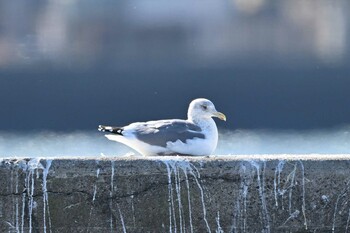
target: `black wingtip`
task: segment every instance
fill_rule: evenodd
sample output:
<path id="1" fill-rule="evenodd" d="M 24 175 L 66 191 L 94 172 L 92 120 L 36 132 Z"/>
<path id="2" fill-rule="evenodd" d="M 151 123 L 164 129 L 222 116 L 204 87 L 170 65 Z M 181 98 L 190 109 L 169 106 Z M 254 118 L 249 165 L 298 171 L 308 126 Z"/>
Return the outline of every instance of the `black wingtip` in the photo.
<path id="1" fill-rule="evenodd" d="M 98 131 L 105 132 L 110 132 L 110 133 L 122 135 L 122 133 L 123 129 L 119 127 L 115 127 L 109 126 L 99 125 L 98 127 Z"/>

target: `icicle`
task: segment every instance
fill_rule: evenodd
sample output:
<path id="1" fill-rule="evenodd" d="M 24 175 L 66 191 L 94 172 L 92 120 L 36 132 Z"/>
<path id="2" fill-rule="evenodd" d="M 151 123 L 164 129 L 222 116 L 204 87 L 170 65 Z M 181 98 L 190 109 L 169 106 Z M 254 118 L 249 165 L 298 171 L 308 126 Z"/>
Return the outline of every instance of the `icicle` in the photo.
<path id="1" fill-rule="evenodd" d="M 264 189 L 265 183 L 265 174 L 266 164 L 264 160 L 263 165 L 262 181 L 261 179 L 260 176 L 260 164 L 255 161 L 250 161 L 251 165 L 256 168 L 257 174 L 257 181 L 259 193 L 260 201 L 261 199 L 262 209 L 262 214 L 264 227 L 263 232 L 265 232 L 269 233 L 270 232 L 270 228 L 269 221 L 270 223 L 267 207 L 265 194 Z"/>
<path id="2" fill-rule="evenodd" d="M 185 160 L 173 161 L 175 160 L 168 160 L 163 162 L 166 166 L 167 171 L 168 175 L 168 192 L 169 196 L 168 200 L 169 204 L 169 233 L 173 232 L 173 225 L 174 227 L 174 232 L 177 232 L 177 225 L 175 209 L 175 205 L 173 195 L 172 179 L 171 177 L 173 172 L 174 174 L 175 187 L 178 200 L 179 208 L 179 216 L 180 232 L 186 231 L 184 216 L 181 199 L 181 189 L 180 185 L 181 185 L 180 181 L 179 168 L 184 172 L 186 180 L 187 191 L 189 204 L 189 208 L 190 228 L 192 233 L 193 231 L 192 218 L 191 205 L 189 185 L 187 173 L 191 174 L 195 181 L 200 192 L 202 204 L 203 214 L 203 218 L 207 228 L 207 232 L 211 233 L 211 231 L 207 220 L 206 213 L 206 209 L 204 197 L 204 191 L 198 179 L 200 178 L 200 174 L 197 168 L 189 162 Z"/>
<path id="3" fill-rule="evenodd" d="M 16 198 L 16 231 L 17 233 L 21 232 L 19 230 L 19 202 L 18 198 L 19 199 L 17 195 Z M 15 192 L 16 194 L 20 193 L 18 191 L 18 172 L 16 172 L 16 179 L 15 188 Z"/>
<path id="4" fill-rule="evenodd" d="M 284 188 L 282 192 L 285 193 L 289 188 L 288 201 L 288 212 L 291 216 L 292 212 L 292 196 L 293 188 L 295 185 L 295 179 L 297 168 L 297 164 L 294 164 L 294 167 L 290 174 L 287 177 L 286 181 L 285 186 L 290 182 L 289 186 L 285 188 Z"/>
<path id="5" fill-rule="evenodd" d="M 334 212 L 333 217 L 332 232 L 336 232 L 335 231 L 336 215 L 338 211 L 338 206 L 340 199 L 346 196 L 347 196 L 349 186 L 350 182 L 350 180 L 348 180 L 348 181 L 345 188 L 344 189 L 338 196 L 335 204 Z"/>
<path id="6" fill-rule="evenodd" d="M 237 232 L 238 229 L 242 229 L 242 224 L 243 226 L 243 232 L 245 232 L 246 224 L 247 201 L 247 199 L 249 186 L 251 178 L 252 177 L 248 177 L 249 175 L 249 171 L 247 174 L 247 168 L 243 162 L 242 164 L 241 162 L 239 171 L 240 179 L 240 184 L 239 191 L 237 196 L 237 200 L 235 202 L 233 216 L 233 224 L 232 224 L 230 232 Z"/>
<path id="7" fill-rule="evenodd" d="M 220 223 L 220 214 L 218 210 L 216 219 L 217 225 L 216 233 L 224 233 L 224 231 L 223 231 L 221 226 Z"/>
<path id="8" fill-rule="evenodd" d="M 27 193 L 23 192 L 22 197 L 22 209 L 21 224 L 21 232 L 24 233 L 24 223 L 25 209 L 25 205 L 26 201 L 25 203 L 26 198 L 26 194 Z"/>
<path id="9" fill-rule="evenodd" d="M 48 199 L 47 186 L 47 178 L 48 174 L 52 161 L 50 160 L 46 160 L 46 166 L 43 170 L 43 176 L 42 181 L 43 179 L 43 221 L 44 233 L 46 233 L 46 207 L 48 211 L 49 223 L 50 233 L 51 231 L 51 223 L 49 207 Z"/>
<path id="10" fill-rule="evenodd" d="M 94 208 L 94 202 L 96 198 L 97 188 L 97 184 L 95 183 L 97 183 L 100 171 L 100 168 L 97 168 L 96 173 L 96 180 L 93 186 L 93 191 L 92 204 L 90 209 L 89 218 L 87 229 L 88 228 L 90 227 L 90 222 Z M 97 160 L 95 160 L 97 166 L 99 163 L 99 161 Z"/>
<path id="11" fill-rule="evenodd" d="M 35 158 L 28 161 L 27 166 L 28 171 L 27 172 L 27 178 L 26 176 L 27 182 L 27 191 L 29 198 L 28 212 L 29 218 L 29 233 L 33 232 L 32 231 L 32 218 L 33 208 L 37 207 L 36 206 L 33 196 L 34 195 L 35 179 L 34 180 L 35 172 L 36 172 L 38 176 L 37 169 L 39 168 L 43 169 L 42 165 L 40 163 L 40 158 Z"/>
<path id="12" fill-rule="evenodd" d="M 243 232 L 247 231 L 246 230 L 247 222 L 247 200 L 249 184 L 250 184 L 249 179 L 248 181 L 245 177 L 245 175 L 241 184 L 242 193 L 243 203 Z M 243 164 L 242 168 L 245 174 L 246 171 L 246 168 Z"/>
<path id="13" fill-rule="evenodd" d="M 304 218 L 304 225 L 306 230 L 308 229 L 306 215 L 305 210 L 306 212 L 306 208 L 305 193 L 305 175 L 304 166 L 302 162 L 300 160 L 299 162 L 301 167 L 302 175 L 302 211 Z"/>
<path id="14" fill-rule="evenodd" d="M 94 202 L 96 198 L 97 190 L 97 185 L 95 181 L 94 188 L 93 197 L 92 201 Z M 98 179 L 100 171 L 100 168 L 98 168 L 96 172 L 96 178 Z"/>
<path id="15" fill-rule="evenodd" d="M 179 223 L 180 233 L 184 232 L 183 231 L 183 225 L 182 218 L 183 216 L 182 211 L 181 194 L 181 185 L 179 176 L 179 172 L 177 167 L 174 167 L 174 171 L 175 183 L 175 188 L 177 196 L 178 205 L 179 219 Z"/>
<path id="16" fill-rule="evenodd" d="M 280 193 L 279 186 L 280 185 L 281 173 L 283 169 L 285 162 L 283 159 L 281 162 L 280 160 L 276 168 L 274 176 L 274 191 L 275 203 L 276 207 L 278 207 L 278 203 L 277 192 L 278 189 L 278 194 Z"/>
<path id="17" fill-rule="evenodd" d="M 12 227 L 11 231 L 12 230 L 15 229 L 17 233 L 19 232 L 18 220 L 19 218 L 18 201 L 18 197 L 17 195 L 12 195 L 12 202 L 14 205 L 12 211 L 11 209 L 12 215 L 12 220 L 11 222 L 5 221 L 8 225 Z M 13 169 L 11 169 L 10 182 L 10 192 L 14 192 L 16 194 L 18 193 L 18 174 L 16 171 L 16 178 L 14 177 L 15 175 L 15 170 Z M 1 212 L 0 217 L 2 217 L 2 209 L 3 207 L 1 203 Z M 1 159 L 0 161 L 1 163 Z"/>
<path id="18" fill-rule="evenodd" d="M 172 233 L 172 220 L 174 220 L 174 232 L 177 232 L 176 220 L 174 202 L 173 197 L 172 180 L 171 182 L 172 167 L 171 169 L 168 161 L 165 161 L 166 169 L 167 167 L 168 181 L 168 194 L 169 212 L 169 232 Z"/>
<path id="19" fill-rule="evenodd" d="M 188 199 L 189 216 L 190 226 L 190 232 L 193 233 L 193 230 L 192 215 L 191 201 L 190 194 L 190 189 L 188 177 L 187 172 L 184 172 L 186 180 L 187 193 Z"/>
<path id="20" fill-rule="evenodd" d="M 339 200 L 341 196 L 345 196 L 345 194 L 341 194 L 343 195 L 338 195 L 335 205 L 333 217 L 332 232 L 335 232 L 335 228 L 336 216 L 338 210 L 338 206 Z"/>
<path id="21" fill-rule="evenodd" d="M 114 161 L 111 161 L 111 176 L 110 189 L 111 187 L 110 192 L 110 209 L 111 213 L 110 220 L 110 229 L 111 233 L 113 232 L 113 214 L 112 210 L 113 206 L 113 200 L 114 184 Z"/>
<path id="22" fill-rule="evenodd" d="M 192 169 L 189 171 L 193 176 L 195 179 L 195 181 L 197 185 L 200 190 L 202 204 L 203 214 L 203 218 L 206 224 L 207 229 L 209 233 L 211 233 L 211 230 L 206 217 L 206 208 L 204 198 L 204 192 L 202 187 L 198 180 L 198 179 L 200 176 L 198 171 L 196 167 L 192 165 L 191 167 L 192 167 L 196 170 L 197 174 L 197 177 L 195 174 Z"/>
<path id="23" fill-rule="evenodd" d="M 119 204 L 117 204 L 118 209 L 120 217 L 121 223 L 122 223 L 123 233 L 127 233 L 126 228 L 124 221 L 124 219 L 122 213 L 120 209 Z"/>

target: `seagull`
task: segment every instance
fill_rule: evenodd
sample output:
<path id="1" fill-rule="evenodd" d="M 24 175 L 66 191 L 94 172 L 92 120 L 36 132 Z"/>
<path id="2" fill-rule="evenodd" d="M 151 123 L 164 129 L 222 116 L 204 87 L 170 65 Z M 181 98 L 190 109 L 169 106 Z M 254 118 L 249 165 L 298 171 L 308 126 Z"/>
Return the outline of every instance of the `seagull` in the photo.
<path id="1" fill-rule="evenodd" d="M 160 120 L 144 122 L 136 122 L 123 127 L 118 127 L 99 125 L 98 130 L 104 132 L 109 132 L 105 136 L 110 140 L 124 144 L 128 146 L 145 156 L 160 155 L 179 155 L 202 156 L 211 155 L 216 148 L 218 140 L 218 130 L 215 122 L 211 117 L 216 117 L 222 120 L 226 121 L 226 116 L 222 113 L 217 111 L 214 105 L 209 99 L 199 98 L 192 101 L 189 106 L 187 116 L 187 120 L 177 119 Z"/>

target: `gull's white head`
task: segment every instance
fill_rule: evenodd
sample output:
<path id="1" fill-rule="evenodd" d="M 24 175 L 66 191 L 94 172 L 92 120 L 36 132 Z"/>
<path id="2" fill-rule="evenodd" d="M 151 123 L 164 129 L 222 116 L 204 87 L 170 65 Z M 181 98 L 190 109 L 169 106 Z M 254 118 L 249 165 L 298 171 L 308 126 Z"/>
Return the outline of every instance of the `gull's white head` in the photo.
<path id="1" fill-rule="evenodd" d="M 216 110 L 214 105 L 210 100 L 202 98 L 200 98 L 193 100 L 190 104 L 188 110 L 188 119 L 192 121 L 196 121 L 202 119 L 208 119 L 213 117 L 217 117 L 222 120 L 226 121 L 226 117 L 223 113 L 219 112 Z"/>

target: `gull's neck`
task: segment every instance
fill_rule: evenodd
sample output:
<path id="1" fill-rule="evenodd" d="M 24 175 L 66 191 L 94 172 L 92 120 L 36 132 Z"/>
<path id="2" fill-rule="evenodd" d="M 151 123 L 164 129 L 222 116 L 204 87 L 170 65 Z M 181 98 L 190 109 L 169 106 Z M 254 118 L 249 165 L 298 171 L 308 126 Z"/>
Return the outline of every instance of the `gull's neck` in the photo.
<path id="1" fill-rule="evenodd" d="M 211 117 L 207 118 L 203 117 L 195 117 L 189 116 L 187 120 L 199 126 L 202 130 L 211 131 L 217 131 L 216 123 L 215 122 Z"/>
<path id="2" fill-rule="evenodd" d="M 205 144 L 210 147 L 211 152 L 209 153 L 213 153 L 217 145 L 218 141 L 218 130 L 215 121 L 211 118 L 194 118 L 189 117 L 188 121 L 189 121 L 195 124 L 200 127 L 202 131 L 205 135 L 205 139 L 207 140 Z"/>
<path id="3" fill-rule="evenodd" d="M 218 141 L 218 130 L 215 121 L 210 117 L 211 118 L 203 117 L 194 117 L 189 114 L 188 117 L 188 121 L 195 124 L 200 127 L 202 131 L 205 136 L 206 142 L 205 140 L 205 145 L 202 145 L 209 147 L 210 153 L 213 153 L 217 145 Z"/>

